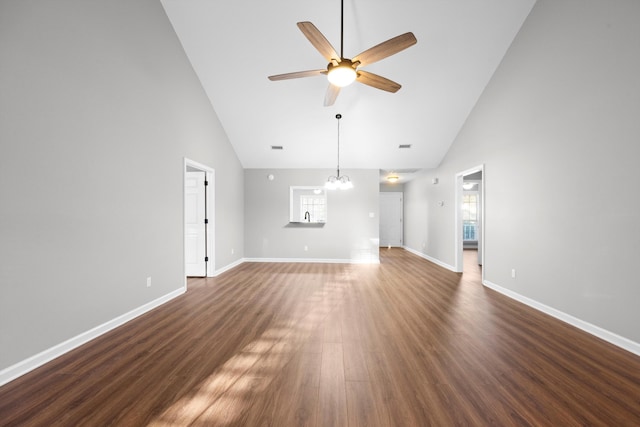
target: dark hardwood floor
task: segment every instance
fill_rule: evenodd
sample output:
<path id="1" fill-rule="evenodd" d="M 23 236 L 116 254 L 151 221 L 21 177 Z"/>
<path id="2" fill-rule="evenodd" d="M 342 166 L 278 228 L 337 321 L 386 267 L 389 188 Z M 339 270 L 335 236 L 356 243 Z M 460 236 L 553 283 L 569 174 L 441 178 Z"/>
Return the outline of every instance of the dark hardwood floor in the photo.
<path id="1" fill-rule="evenodd" d="M 381 265 L 246 263 L 215 278 L 190 280 L 188 293 L 0 388 L 0 425 L 5 426 L 378 426 L 640 426 L 640 358 L 481 286 L 479 269 L 473 262 L 474 253 L 465 251 L 465 274 L 452 273 L 401 249 L 381 249 Z"/>

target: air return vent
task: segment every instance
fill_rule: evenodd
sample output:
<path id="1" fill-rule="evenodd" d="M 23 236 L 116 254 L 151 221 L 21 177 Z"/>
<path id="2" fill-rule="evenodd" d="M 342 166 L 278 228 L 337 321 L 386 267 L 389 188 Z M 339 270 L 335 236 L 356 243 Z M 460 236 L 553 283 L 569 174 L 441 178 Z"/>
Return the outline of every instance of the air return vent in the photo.
<path id="1" fill-rule="evenodd" d="M 271 148 L 273 150 L 283 150 L 283 146 L 279 145 L 272 145 Z"/>
<path id="2" fill-rule="evenodd" d="M 411 144 L 400 144 L 398 148 L 401 149 L 407 149 L 411 148 Z"/>

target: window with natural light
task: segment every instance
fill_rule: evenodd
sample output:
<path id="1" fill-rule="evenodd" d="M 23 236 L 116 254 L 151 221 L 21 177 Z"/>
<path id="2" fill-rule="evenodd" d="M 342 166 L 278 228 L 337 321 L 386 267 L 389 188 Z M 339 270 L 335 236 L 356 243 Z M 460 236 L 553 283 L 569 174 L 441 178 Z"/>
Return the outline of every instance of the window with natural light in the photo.
<path id="1" fill-rule="evenodd" d="M 477 241 L 478 213 L 479 195 L 476 193 L 463 194 L 462 213 L 463 211 L 463 241 Z"/>
<path id="2" fill-rule="evenodd" d="M 307 219 L 311 222 L 326 222 L 326 197 L 320 196 L 302 195 L 300 198 L 300 218 L 304 218 L 305 222 Z M 310 215 L 310 218 L 307 217 Z"/>

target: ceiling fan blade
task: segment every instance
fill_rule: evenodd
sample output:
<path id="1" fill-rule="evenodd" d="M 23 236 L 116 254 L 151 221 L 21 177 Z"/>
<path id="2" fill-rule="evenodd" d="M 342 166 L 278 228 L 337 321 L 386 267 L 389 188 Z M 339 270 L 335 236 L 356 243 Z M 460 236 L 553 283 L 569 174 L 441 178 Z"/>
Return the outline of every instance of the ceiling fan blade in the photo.
<path id="1" fill-rule="evenodd" d="M 311 22 L 306 21 L 304 22 L 298 22 L 297 25 L 303 33 L 312 44 L 322 55 L 328 62 L 332 62 L 332 60 L 340 60 L 340 57 L 329 42 L 324 36 Z"/>
<path id="2" fill-rule="evenodd" d="M 329 84 L 327 91 L 325 95 L 324 106 L 330 106 L 334 104 L 340 92 L 341 88 L 332 84 Z"/>
<path id="3" fill-rule="evenodd" d="M 276 75 L 268 76 L 268 79 L 272 81 L 291 79 L 309 77 L 323 74 L 327 74 L 327 69 L 322 69 L 320 70 L 312 70 L 296 72 L 282 74 Z"/>
<path id="4" fill-rule="evenodd" d="M 358 75 L 356 81 L 375 88 L 394 93 L 398 91 L 401 87 L 401 85 L 395 82 L 388 79 L 372 73 L 361 70 L 358 70 Z"/>
<path id="5" fill-rule="evenodd" d="M 359 61 L 359 66 L 367 65 L 381 60 L 387 57 L 397 53 L 417 43 L 417 40 L 411 31 L 401 35 L 400 35 L 379 44 L 361 53 L 352 59 L 353 62 Z"/>

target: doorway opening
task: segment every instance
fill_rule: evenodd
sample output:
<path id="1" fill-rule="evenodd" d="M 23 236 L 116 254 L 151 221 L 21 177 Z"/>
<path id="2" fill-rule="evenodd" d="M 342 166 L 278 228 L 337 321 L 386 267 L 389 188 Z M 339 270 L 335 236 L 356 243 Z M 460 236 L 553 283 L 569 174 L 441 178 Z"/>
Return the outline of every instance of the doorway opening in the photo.
<path id="1" fill-rule="evenodd" d="M 479 166 L 460 172 L 456 176 L 456 196 L 455 223 L 456 231 L 455 236 L 456 260 L 455 267 L 457 272 L 463 272 L 465 262 L 476 262 L 479 267 L 484 265 L 484 224 L 485 220 L 484 209 L 485 204 L 484 165 Z M 464 256 L 464 249 L 477 251 L 477 257 L 472 261 L 469 256 Z"/>
<path id="2" fill-rule="evenodd" d="M 403 192 L 381 192 L 379 196 L 379 243 L 380 247 L 403 247 Z"/>
<path id="3" fill-rule="evenodd" d="M 184 264 L 185 286 L 187 277 L 212 277 L 214 270 L 214 212 L 214 169 L 186 158 L 184 158 Z"/>

